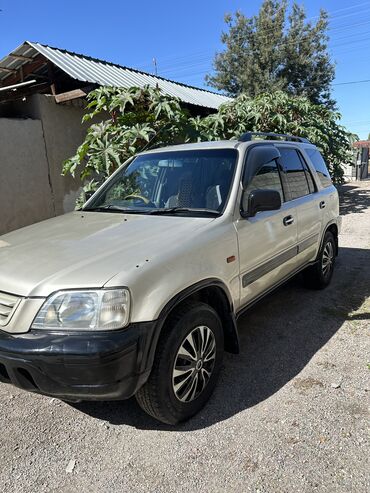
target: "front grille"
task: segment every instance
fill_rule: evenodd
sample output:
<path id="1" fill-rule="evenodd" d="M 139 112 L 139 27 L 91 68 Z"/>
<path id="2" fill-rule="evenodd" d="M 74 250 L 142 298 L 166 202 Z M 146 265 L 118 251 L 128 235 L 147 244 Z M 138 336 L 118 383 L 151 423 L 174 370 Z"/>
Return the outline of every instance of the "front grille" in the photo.
<path id="1" fill-rule="evenodd" d="M 19 297 L 12 295 L 6 293 L 0 292 L 0 326 L 5 326 L 9 321 L 12 315 L 16 309 L 21 299 Z"/>

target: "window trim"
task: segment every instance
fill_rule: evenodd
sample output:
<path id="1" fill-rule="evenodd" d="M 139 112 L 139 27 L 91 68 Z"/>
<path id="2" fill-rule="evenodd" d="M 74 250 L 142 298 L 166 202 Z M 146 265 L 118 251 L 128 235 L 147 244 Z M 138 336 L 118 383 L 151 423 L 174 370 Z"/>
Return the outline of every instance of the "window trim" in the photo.
<path id="1" fill-rule="evenodd" d="M 310 185 L 307 176 L 308 174 L 311 178 L 314 190 L 308 194 L 310 194 L 310 195 L 318 192 L 317 184 L 316 183 L 308 164 L 300 149 L 297 149 L 297 152 L 303 164 L 303 166 L 305 173 L 308 186 L 310 190 Z"/>
<path id="2" fill-rule="evenodd" d="M 240 177 L 240 185 L 244 193 L 245 186 L 244 188 L 244 178 L 246 173 L 247 163 L 248 157 L 250 150 L 257 146 L 272 146 L 270 145 L 276 146 L 270 142 L 263 142 L 259 143 L 256 143 L 252 145 L 248 146 L 247 150 L 244 157 L 242 169 Z M 282 189 L 282 193 L 283 197 L 282 203 L 287 202 L 286 193 L 284 186 L 283 179 L 283 175 L 284 175 L 282 167 L 279 159 L 275 159 L 279 176 Z M 242 197 L 241 195 L 239 211 L 242 206 Z"/>

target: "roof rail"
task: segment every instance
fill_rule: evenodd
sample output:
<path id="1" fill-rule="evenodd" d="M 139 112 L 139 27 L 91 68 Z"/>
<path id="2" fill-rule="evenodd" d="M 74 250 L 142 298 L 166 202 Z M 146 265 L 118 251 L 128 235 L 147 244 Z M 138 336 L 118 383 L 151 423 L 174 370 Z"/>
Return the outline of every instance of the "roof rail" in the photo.
<path id="1" fill-rule="evenodd" d="M 271 132 L 246 132 L 241 135 L 238 140 L 241 142 L 247 142 L 252 141 L 254 136 L 268 137 L 269 138 L 273 140 L 279 140 L 292 141 L 304 143 L 311 143 L 308 139 L 301 137 L 284 134 L 280 134 Z"/>

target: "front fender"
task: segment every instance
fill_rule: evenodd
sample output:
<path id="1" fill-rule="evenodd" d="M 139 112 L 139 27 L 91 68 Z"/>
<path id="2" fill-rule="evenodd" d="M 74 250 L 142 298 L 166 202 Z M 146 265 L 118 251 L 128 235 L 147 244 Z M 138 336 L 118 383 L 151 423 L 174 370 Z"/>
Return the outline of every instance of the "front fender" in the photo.
<path id="1" fill-rule="evenodd" d="M 210 279 L 214 279 L 223 284 L 229 297 L 236 306 L 239 301 L 239 272 L 238 247 L 235 230 L 232 223 L 226 221 L 217 224 L 202 235 L 186 238 L 176 246 L 169 246 L 168 250 L 153 250 L 153 254 L 146 257 L 129 271 L 122 272 L 111 279 L 105 286 L 109 287 L 126 286 L 130 291 L 132 299 L 130 321 L 131 323 L 152 321 L 159 319 L 165 307 L 187 290 L 200 283 Z M 228 263 L 227 258 L 235 255 L 235 262 Z"/>

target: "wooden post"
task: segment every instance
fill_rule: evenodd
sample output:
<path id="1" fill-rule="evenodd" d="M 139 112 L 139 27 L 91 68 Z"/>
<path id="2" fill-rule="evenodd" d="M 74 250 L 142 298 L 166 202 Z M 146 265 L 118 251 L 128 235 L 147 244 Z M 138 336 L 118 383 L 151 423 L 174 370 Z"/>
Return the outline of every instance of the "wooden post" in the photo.
<path id="1" fill-rule="evenodd" d="M 48 75 L 50 86 L 51 92 L 53 96 L 56 96 L 56 90 L 54 74 L 54 68 L 52 62 L 48 60 L 47 65 L 48 71 Z"/>

